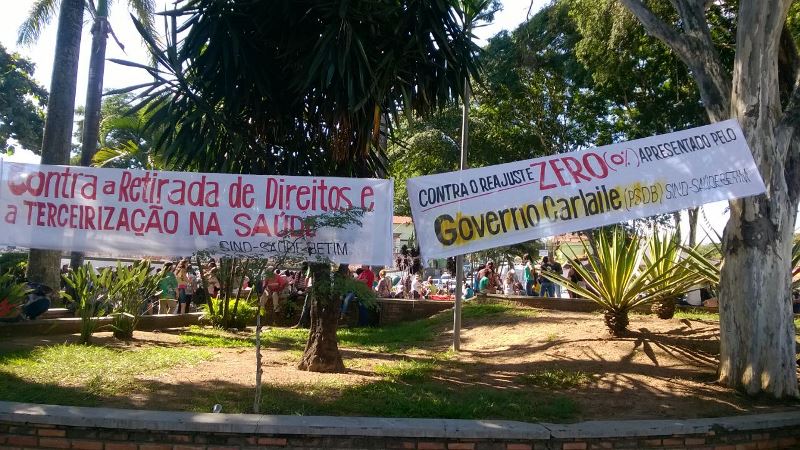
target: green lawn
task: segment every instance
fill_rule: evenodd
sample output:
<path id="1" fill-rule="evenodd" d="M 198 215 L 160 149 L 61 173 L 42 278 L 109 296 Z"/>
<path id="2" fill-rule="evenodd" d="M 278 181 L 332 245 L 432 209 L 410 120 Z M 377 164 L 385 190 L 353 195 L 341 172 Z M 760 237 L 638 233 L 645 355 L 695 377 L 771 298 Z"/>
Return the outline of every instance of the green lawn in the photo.
<path id="1" fill-rule="evenodd" d="M 342 348 L 354 348 L 385 353 L 394 353 L 421 345 L 433 340 L 436 334 L 452 324 L 452 311 L 446 311 L 430 318 L 409 322 L 402 322 L 377 328 L 341 328 L 337 331 L 338 343 Z M 181 342 L 195 346 L 222 347 L 250 347 L 255 345 L 255 339 L 252 332 L 233 333 L 211 328 L 193 327 L 181 334 Z M 308 329 L 269 328 L 265 327 L 261 337 L 263 345 L 289 349 L 304 349 L 308 335 Z M 535 310 L 517 308 L 511 305 L 499 304 L 468 304 L 463 307 L 462 320 L 478 319 L 502 314 L 520 317 L 535 317 Z"/>
<path id="2" fill-rule="evenodd" d="M 677 309 L 674 317 L 679 319 L 700 320 L 712 321 L 719 322 L 719 313 L 706 310 L 702 308 L 687 308 L 685 309 Z"/>
<path id="3" fill-rule="evenodd" d="M 430 318 L 378 328 L 350 328 L 338 330 L 339 343 L 342 348 L 366 350 L 395 355 L 371 368 L 377 379 L 355 385 L 325 381 L 312 384 L 270 384 L 267 378 L 263 389 L 262 412 L 274 414 L 364 415 L 395 417 L 481 418 L 561 421 L 573 419 L 578 413 L 577 404 L 565 395 L 555 391 L 582 384 L 584 374 L 553 373 L 534 375 L 502 389 L 468 383 L 454 383 L 446 380 L 463 369 L 450 352 L 415 352 L 415 356 L 403 355 L 406 350 L 425 347 L 442 331 L 451 326 L 452 312 L 444 312 Z M 255 345 L 252 332 L 232 333 L 210 328 L 192 327 L 181 333 L 179 346 L 148 346 L 136 348 L 116 348 L 100 346 L 58 345 L 0 354 L 0 400 L 86 406 L 104 405 L 132 406 L 130 398 L 162 394 L 149 391 L 152 382 L 142 382 L 137 376 L 158 380 L 160 375 L 177 366 L 196 366 L 202 371 L 202 362 L 214 356 L 213 348 L 251 348 Z M 174 397 L 161 401 L 166 407 L 194 411 L 208 411 L 209 405 L 220 402 L 228 413 L 250 412 L 252 405 L 252 387 L 226 383 L 210 386 L 196 386 L 175 383 L 152 389 L 171 389 Z M 308 330 L 272 327 L 262 334 L 264 344 L 296 355 L 304 348 Z M 523 318 L 535 317 L 536 311 L 500 304 L 467 304 L 462 312 L 465 322 L 500 316 Z"/>
<path id="4" fill-rule="evenodd" d="M 675 318 L 682 319 L 711 321 L 718 322 L 719 320 L 719 313 L 715 312 L 710 312 L 701 308 L 690 308 L 688 309 L 676 310 L 675 314 Z M 800 317 L 796 316 L 794 320 L 795 330 L 796 328 L 796 334 L 800 336 Z"/>
<path id="5" fill-rule="evenodd" d="M 195 365 L 212 357 L 213 353 L 206 349 L 159 347 L 150 347 L 134 350 L 82 345 L 61 344 L 22 351 L 0 354 L 0 400 L 77 405 L 96 405 L 102 403 L 102 398 L 126 394 L 137 388 L 136 376 L 146 374 L 158 374 L 179 365 Z"/>

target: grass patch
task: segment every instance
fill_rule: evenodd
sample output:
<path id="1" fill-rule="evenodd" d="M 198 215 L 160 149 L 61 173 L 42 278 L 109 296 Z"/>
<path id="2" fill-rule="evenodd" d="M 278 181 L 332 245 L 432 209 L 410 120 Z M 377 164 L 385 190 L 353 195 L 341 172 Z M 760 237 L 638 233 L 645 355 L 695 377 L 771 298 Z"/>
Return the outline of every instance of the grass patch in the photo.
<path id="1" fill-rule="evenodd" d="M 719 322 L 719 313 L 710 311 L 700 308 L 689 308 L 687 309 L 676 309 L 674 317 L 678 319 L 701 320 Z"/>
<path id="2" fill-rule="evenodd" d="M 559 395 L 544 395 L 540 392 L 492 388 L 477 386 L 451 386 L 432 381 L 408 383 L 385 379 L 374 383 L 354 386 L 340 386 L 315 383 L 286 386 L 265 386 L 262 407 L 265 414 L 370 416 L 391 417 L 473 419 L 498 419 L 532 421 L 566 421 L 574 418 L 578 412 L 577 404 L 569 398 Z"/>
<path id="3" fill-rule="evenodd" d="M 194 365 L 212 357 L 214 353 L 200 349 L 150 347 L 134 350 L 93 346 L 63 344 L 9 353 L 0 355 L 0 399 L 10 401 L 35 402 L 62 404 L 95 404 L 99 398 L 123 395 L 132 391 L 137 385 L 136 376 L 147 373 L 158 373 L 179 365 Z"/>
<path id="4" fill-rule="evenodd" d="M 436 362 L 429 360 L 410 360 L 406 359 L 397 362 L 384 364 L 378 364 L 373 368 L 376 374 L 389 380 L 410 382 L 411 381 L 417 382 L 430 378 L 430 374 L 437 368 Z"/>
<path id="5" fill-rule="evenodd" d="M 395 353 L 433 340 L 439 332 L 452 325 L 453 313 L 448 310 L 435 315 L 431 317 L 410 322 L 403 322 L 376 328 L 347 328 L 338 330 L 337 335 L 340 347 L 351 348 L 361 348 L 386 353 Z M 462 320 L 476 319 L 503 314 L 508 314 L 521 317 L 534 317 L 536 313 L 534 309 L 520 308 L 511 305 L 492 303 L 471 303 L 463 305 L 462 314 Z"/>
<path id="6" fill-rule="evenodd" d="M 571 371 L 560 369 L 552 369 L 550 370 L 543 370 L 521 376 L 519 381 L 523 384 L 550 390 L 561 389 L 568 389 L 580 386 L 590 381 L 591 377 L 587 373 L 580 371 Z"/>
<path id="7" fill-rule="evenodd" d="M 337 332 L 339 347 L 363 349 L 386 353 L 395 353 L 433 340 L 438 333 L 452 324 L 452 311 L 445 311 L 429 318 L 408 322 L 403 322 L 376 328 L 340 328 Z M 218 329 L 193 326 L 179 336 L 182 343 L 195 346 L 230 348 L 252 347 L 256 344 L 252 333 L 232 333 Z M 504 314 L 520 317 L 533 317 L 537 314 L 534 309 L 521 308 L 506 304 L 488 303 L 481 304 L 473 303 L 464 305 L 462 312 L 462 319 L 469 320 Z M 262 332 L 262 345 L 299 350 L 304 349 L 308 336 L 308 330 L 274 327 Z"/>
<path id="8" fill-rule="evenodd" d="M 255 334 L 251 332 L 239 333 L 234 333 L 215 328 L 192 326 L 187 330 L 181 333 L 180 338 L 181 342 L 188 345 L 204 347 L 229 348 L 247 348 L 255 346 Z M 291 350 L 304 349 L 308 335 L 308 330 L 301 329 L 277 328 L 264 328 L 261 334 L 262 346 L 277 346 Z"/>

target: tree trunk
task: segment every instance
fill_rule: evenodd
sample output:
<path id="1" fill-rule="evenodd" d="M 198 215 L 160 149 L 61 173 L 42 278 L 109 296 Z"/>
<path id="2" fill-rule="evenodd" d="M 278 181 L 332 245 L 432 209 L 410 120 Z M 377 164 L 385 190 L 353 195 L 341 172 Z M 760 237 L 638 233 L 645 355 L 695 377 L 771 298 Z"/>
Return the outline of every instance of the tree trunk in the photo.
<path id="1" fill-rule="evenodd" d="M 796 82 L 785 112 L 781 102 L 780 79 L 797 80 L 797 65 L 780 59 L 781 38 L 791 0 L 740 0 L 737 21 L 736 51 L 732 81 L 727 80 L 709 34 L 701 2 L 671 1 L 679 11 L 686 32 L 681 33 L 655 16 L 641 0 L 620 0 L 642 23 L 648 31 L 671 47 L 691 69 L 711 121 L 734 117 L 738 119 L 767 189 L 764 195 L 731 201 L 731 216 L 723 236 L 724 263 L 721 271 L 720 296 L 720 355 L 719 382 L 754 395 L 762 392 L 779 397 L 798 397 L 795 332 L 791 311 L 790 271 L 791 241 L 798 200 L 800 161 L 794 141 L 800 108 L 800 83 Z M 790 39 L 791 51 L 782 55 L 798 55 Z M 779 78 L 779 64 L 786 76 Z M 727 98 L 724 86 L 732 87 Z"/>
<path id="2" fill-rule="evenodd" d="M 101 105 L 104 80 L 104 72 L 106 49 L 108 33 L 108 25 L 107 16 L 103 15 L 98 7 L 98 12 L 92 30 L 92 46 L 91 50 L 83 132 L 80 162 L 82 166 L 90 166 L 99 142 L 99 132 L 101 117 Z M 84 252 L 73 252 L 71 258 L 71 266 L 75 269 L 83 264 Z M 107 7 L 102 9 L 107 12 Z"/>
<path id="3" fill-rule="evenodd" d="M 688 209 L 689 229 L 689 238 L 688 243 L 689 247 L 695 247 L 697 240 L 697 230 L 699 211 L 699 207 Z"/>
<path id="4" fill-rule="evenodd" d="M 794 224 L 798 203 L 789 195 L 785 167 L 786 162 L 778 150 L 782 144 L 776 133 L 782 112 L 778 86 L 778 54 L 779 42 L 790 0 L 758 1 L 742 2 L 740 7 L 733 89 L 732 112 L 739 121 L 767 188 L 768 193 L 731 202 L 731 216 L 723 236 L 724 263 L 721 274 L 720 305 L 720 382 L 751 394 L 766 392 L 778 398 L 798 396 L 795 333 L 792 310 L 790 263 Z"/>
<path id="5" fill-rule="evenodd" d="M 345 368 L 338 346 L 336 334 L 340 310 L 340 299 L 333 296 L 330 280 L 330 270 L 328 264 L 310 264 L 313 278 L 311 313 L 311 323 L 308 341 L 298 369 L 316 372 L 342 372 Z"/>
<path id="6" fill-rule="evenodd" d="M 79 57 L 84 5 L 82 0 L 61 0 L 55 55 L 42 147 L 42 164 L 68 164 L 70 155 Z M 30 249 L 27 280 L 44 284 L 58 291 L 60 287 L 60 267 L 61 251 Z"/>
<path id="7" fill-rule="evenodd" d="M 673 215 L 673 219 L 675 223 L 675 235 L 678 242 L 682 242 L 681 221 L 681 210 L 672 213 Z"/>
<path id="8" fill-rule="evenodd" d="M 629 322 L 628 311 L 615 311 L 607 310 L 604 315 L 604 321 L 611 334 L 616 337 L 622 337 L 627 335 Z"/>
<path id="9" fill-rule="evenodd" d="M 786 204 L 773 213 L 779 215 L 780 223 L 774 224 L 766 215 L 767 199 L 763 196 L 736 201 L 724 235 L 725 264 L 722 268 L 720 298 L 720 358 L 719 379 L 721 383 L 744 391 L 751 395 L 764 391 L 776 397 L 798 396 L 796 366 L 795 331 L 793 322 L 789 257 L 791 253 L 793 225 L 798 206 Z"/>

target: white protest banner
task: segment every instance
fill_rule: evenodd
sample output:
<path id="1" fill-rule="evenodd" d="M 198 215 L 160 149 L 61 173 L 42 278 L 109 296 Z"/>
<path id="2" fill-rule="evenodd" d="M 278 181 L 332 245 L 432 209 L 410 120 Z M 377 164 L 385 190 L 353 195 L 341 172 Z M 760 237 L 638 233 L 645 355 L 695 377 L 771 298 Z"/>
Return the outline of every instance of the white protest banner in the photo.
<path id="1" fill-rule="evenodd" d="M 320 177 L 266 176 L 110 169 L 39 165 L 4 162 L 0 166 L 0 217 L 3 224 L 0 243 L 32 248 L 82 251 L 104 256 L 181 256 L 204 250 L 212 254 L 268 257 L 285 256 L 311 261 L 328 260 L 335 262 L 380 265 L 390 264 L 392 257 L 391 227 L 393 207 L 393 184 L 390 180 Z M 335 220 L 342 210 L 361 212 L 360 225 L 352 222 L 341 228 L 330 226 L 312 228 L 302 219 L 312 216 Z"/>
<path id="2" fill-rule="evenodd" d="M 766 190 L 737 121 L 730 120 L 706 126 L 587 150 L 499 165 L 408 179 L 407 184 L 414 223 L 424 259 L 442 258 L 525 241 L 693 207 L 706 203 L 760 194 Z"/>

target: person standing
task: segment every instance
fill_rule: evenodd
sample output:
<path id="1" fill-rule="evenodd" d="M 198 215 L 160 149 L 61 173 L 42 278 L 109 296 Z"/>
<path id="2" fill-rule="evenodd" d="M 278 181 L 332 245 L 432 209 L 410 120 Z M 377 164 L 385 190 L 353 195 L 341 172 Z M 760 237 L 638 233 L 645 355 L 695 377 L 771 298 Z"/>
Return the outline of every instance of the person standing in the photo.
<path id="1" fill-rule="evenodd" d="M 188 313 L 189 298 L 187 295 L 187 290 L 191 281 L 188 275 L 188 259 L 183 259 L 178 264 L 174 274 L 177 281 L 177 297 L 178 301 L 177 306 L 177 314 L 184 314 Z"/>
<path id="2" fill-rule="evenodd" d="M 567 278 L 575 284 L 580 286 L 580 282 L 584 280 L 582 278 L 580 275 L 571 264 L 568 271 Z M 569 296 L 574 299 L 580 297 L 577 293 L 571 290 L 568 290 Z M 579 261 L 575 261 L 574 263 L 579 264 Z"/>
<path id="3" fill-rule="evenodd" d="M 160 291 L 159 298 L 159 314 L 171 314 L 176 307 L 177 303 L 177 293 L 178 283 L 173 270 L 173 262 L 166 262 L 162 268 L 161 274 L 161 278 L 158 284 L 158 287 Z"/>
<path id="4" fill-rule="evenodd" d="M 212 298 L 217 298 L 221 289 L 221 284 L 219 280 L 219 271 L 216 265 L 210 266 L 206 275 L 205 274 L 206 279 L 208 295 Z"/>
<path id="5" fill-rule="evenodd" d="M 534 292 L 533 288 L 536 281 L 536 272 L 532 262 L 529 254 L 524 254 L 523 259 L 525 262 L 524 272 L 525 294 L 528 296 L 533 296 Z"/>
<path id="6" fill-rule="evenodd" d="M 555 297 L 555 287 L 552 281 L 545 277 L 544 276 L 545 272 L 553 273 L 554 272 L 552 264 L 551 264 L 548 256 L 544 256 L 542 260 L 541 266 L 540 268 L 542 276 L 540 276 L 541 294 L 544 297 Z"/>
<path id="7" fill-rule="evenodd" d="M 553 272 L 558 275 L 564 277 L 563 269 L 560 263 L 555 259 L 554 259 L 551 265 Z M 555 298 L 561 298 L 561 285 L 558 283 L 553 283 Z"/>
<path id="8" fill-rule="evenodd" d="M 392 280 L 386 275 L 386 270 L 381 270 L 379 273 L 379 280 L 376 288 L 378 297 L 381 298 L 392 298 L 392 291 L 391 293 L 392 286 Z"/>

